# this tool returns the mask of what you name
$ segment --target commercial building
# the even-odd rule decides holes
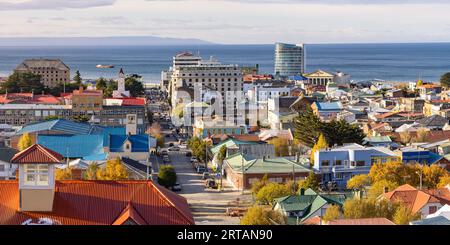
[[[14,71],[20,73],[32,73],[41,76],[41,82],[46,86],[50,87],[54,87],[61,83],[66,83],[70,82],[70,68],[59,59],[25,59],[22,63],[18,65]]]
[[[275,74],[288,77],[289,76],[302,75],[305,71],[305,45],[301,44],[294,45],[296,44],[275,43]]]

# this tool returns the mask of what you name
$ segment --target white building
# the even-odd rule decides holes
[[[4,180],[15,179],[15,173],[17,169],[17,165],[11,163],[10,161],[15,154],[19,152],[18,151],[14,149],[0,145],[0,180]]]
[[[304,73],[305,69],[305,48],[303,44],[296,44],[275,43],[275,74],[278,74],[282,76],[289,76],[300,75]]]
[[[125,75],[122,68],[121,67],[119,74],[118,85],[118,89],[113,91],[113,98],[119,98],[130,97],[130,92],[125,89]]]

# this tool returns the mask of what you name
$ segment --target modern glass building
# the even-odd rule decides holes
[[[305,50],[303,44],[294,45],[296,44],[275,43],[275,74],[278,74],[282,76],[289,76],[300,75],[304,73],[305,69]]]

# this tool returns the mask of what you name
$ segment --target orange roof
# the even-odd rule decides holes
[[[430,190],[425,190],[425,192],[433,196],[439,200],[442,204],[446,204],[450,205],[450,189],[447,187],[442,187],[442,188]]]
[[[442,86],[435,84],[434,84],[424,84],[416,87],[421,88],[438,88]]]
[[[82,89],[84,90],[79,91],[81,90],[75,90],[73,91],[73,95],[79,95],[84,96],[97,95],[99,96],[103,94],[103,91],[101,90],[86,90]]]
[[[36,220],[40,218],[48,218],[64,225],[103,225],[122,224],[130,219],[138,224],[161,225],[191,225],[195,224],[186,199],[150,181],[137,181],[133,180],[119,181],[56,181],[53,208],[52,212],[24,212],[18,211],[19,203],[19,187],[17,181],[0,181],[0,202],[3,206],[0,210],[0,225],[15,225],[20,224],[29,219]]]
[[[340,219],[327,222],[328,225],[395,225],[394,223],[386,218],[363,218],[361,219]]]
[[[320,225],[322,224],[322,220],[320,216],[315,216],[311,217],[302,222],[303,225]]]
[[[144,98],[120,98],[121,101],[122,99],[122,106],[144,106],[146,103],[146,99]]]
[[[399,201],[403,203],[406,207],[410,208],[413,213],[419,212],[426,204],[431,203],[441,203],[436,197],[430,195],[423,191],[417,189],[407,184],[401,186],[390,192],[384,193],[383,196],[391,201]]]
[[[35,144],[26,149],[14,155],[15,156],[11,159],[11,163],[20,164],[58,164],[62,162],[63,156],[56,152],[37,144]]]

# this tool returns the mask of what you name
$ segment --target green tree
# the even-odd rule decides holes
[[[313,113],[312,109],[308,107],[304,112],[299,114],[299,116],[294,119],[294,128],[295,126],[294,134],[295,138],[299,139],[301,143],[307,146],[312,148],[316,142],[320,134],[320,129],[322,124],[319,118]]]
[[[158,175],[158,183],[163,186],[167,188],[173,187],[175,184],[177,180],[177,176],[174,167],[171,165],[163,165],[165,166],[161,166]]]
[[[30,133],[24,133],[20,138],[18,143],[18,147],[19,151],[22,151],[32,146],[33,144],[32,140],[29,134]]]
[[[315,191],[317,191],[319,187],[319,182],[318,178],[314,172],[312,171],[311,171],[306,179],[304,180],[299,181],[298,186],[299,184],[299,188],[304,189],[309,189],[309,188]]]
[[[275,198],[278,198],[290,195],[291,191],[287,189],[285,185],[276,183],[268,183],[268,184],[261,188],[258,192],[255,198],[256,202],[265,205],[272,205],[273,202]]]
[[[80,86],[82,84],[82,80],[81,75],[79,71],[80,70],[77,70],[73,79],[76,83],[76,85]]]
[[[449,88],[450,86],[450,72],[447,73],[444,74],[444,76],[443,74],[440,80],[440,84],[445,88]]]
[[[125,80],[125,86],[126,90],[130,91],[130,95],[133,97],[137,97],[142,96],[145,92],[145,90],[141,81],[139,81],[141,78],[141,76],[134,74],[135,75],[128,76]]]
[[[272,210],[268,207],[258,206],[252,206],[254,207],[250,207],[242,218],[240,222],[241,225],[269,225],[282,224],[286,224],[285,220],[281,213]]]
[[[6,93],[6,91],[9,93],[17,93],[22,92],[27,93],[34,92],[35,94],[39,94],[45,91],[45,86],[41,82],[41,76],[31,73],[14,72],[12,75],[10,75],[6,81],[0,85],[0,93]]]
[[[377,200],[373,198],[365,199],[359,199],[353,198],[355,199],[347,199],[344,203],[343,207],[344,213],[344,217],[348,219],[353,219],[370,218],[383,217],[392,220],[393,216],[395,212],[399,207],[399,203],[393,203],[386,200],[381,200],[377,201]]]
[[[364,138],[366,137],[363,131],[356,125],[350,124],[344,120],[337,121],[333,120],[333,121],[326,123],[322,123],[321,131],[325,136],[330,146],[338,145],[342,145],[346,143],[353,143],[362,144]]]
[[[325,215],[324,213],[323,220],[326,221],[330,221],[335,220],[341,217],[342,215],[340,209],[341,208],[337,205],[329,205],[326,210]]]
[[[371,181],[370,177],[369,176],[365,174],[360,174],[362,175],[356,175],[347,181],[347,187],[348,189],[359,190],[365,189],[366,187],[370,185]]]
[[[106,161],[106,165],[103,169],[99,169],[96,173],[96,178],[99,180],[121,180],[128,179],[128,172],[124,165],[122,163],[119,157],[115,159]]]
[[[108,80],[102,77],[96,80],[96,89],[98,90],[102,90],[102,91],[106,90],[108,84]]]

